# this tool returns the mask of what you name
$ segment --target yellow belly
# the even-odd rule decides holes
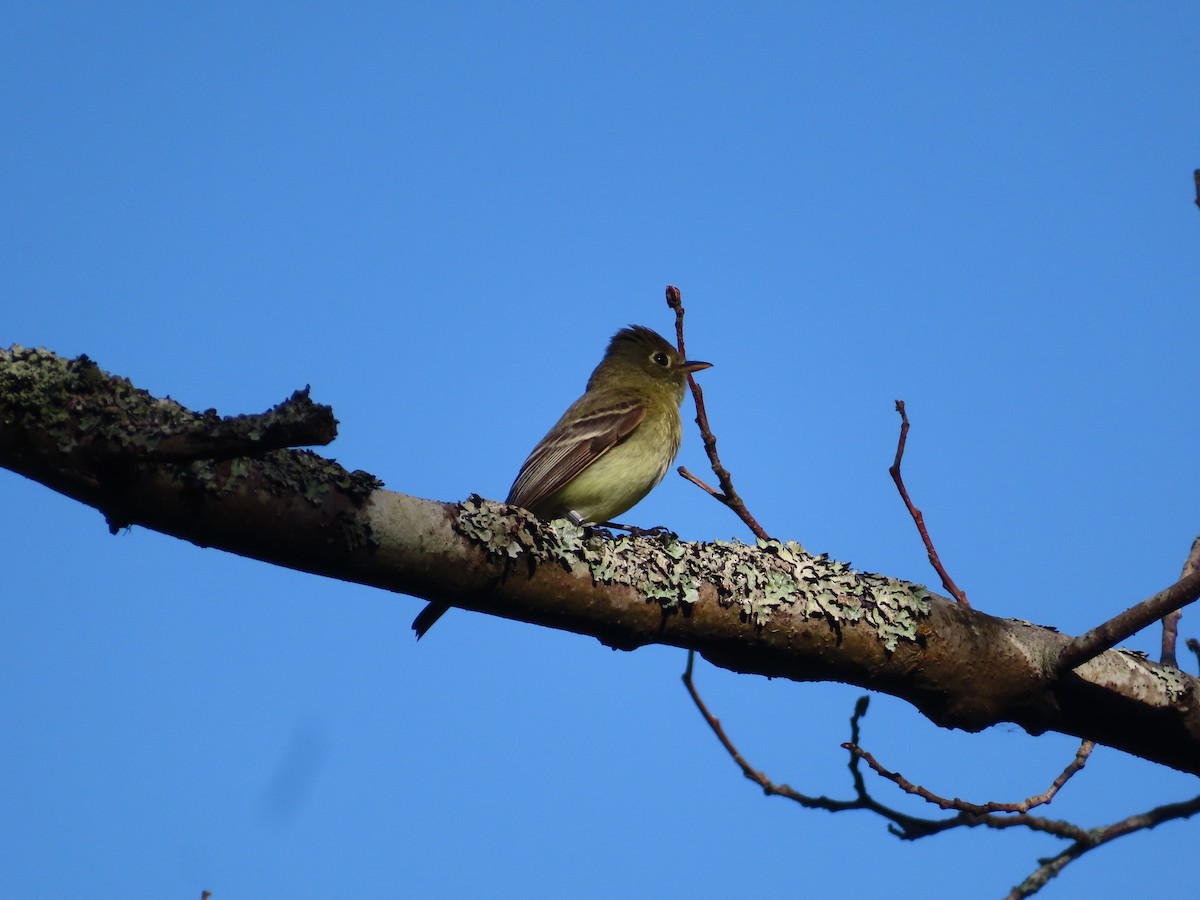
[[[676,412],[674,422],[646,419],[623,441],[617,444],[546,501],[544,508],[549,515],[560,516],[573,512],[586,522],[600,523],[611,520],[627,511],[642,499],[661,481],[674,459],[680,446],[681,430]]]

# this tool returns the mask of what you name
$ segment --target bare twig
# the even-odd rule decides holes
[[[1018,803],[997,803],[974,804],[958,799],[944,798],[908,781],[901,774],[885,770],[870,754],[853,744],[843,745],[857,757],[864,759],[873,770],[902,789],[942,808],[958,810],[960,815],[952,822],[969,826],[979,824],[994,828],[1020,826],[1074,841],[1072,845],[1058,855],[1041,861],[1037,870],[1009,893],[1008,898],[1024,898],[1036,893],[1068,864],[1093,849],[1123,835],[1150,828],[1169,820],[1187,818],[1200,811],[1200,796],[1184,802],[1166,805],[1135,815],[1098,829],[1086,829],[1069,822],[1028,815],[1028,810],[1051,801],[1071,777],[1083,768],[1094,747],[1093,742],[1084,740],[1074,758],[1046,791]],[[1012,813],[1001,817],[993,813]]]
[[[859,725],[868,708],[868,697],[859,698],[851,719],[851,743],[841,745],[850,750],[849,766],[855,790],[855,800],[841,800],[805,795],[788,786],[774,783],[762,771],[755,769],[737,749],[718,720],[709,710],[699,694],[692,677],[695,652],[690,652],[683,681],[695,705],[724,748],[746,777],[761,787],[765,794],[786,797],[805,807],[837,812],[866,809],[890,821],[889,831],[902,839],[915,840],[957,827],[974,827],[980,825],[1001,829],[1020,825],[1070,839],[1081,839],[1085,832],[1073,824],[1029,816],[999,816],[963,809],[950,819],[934,820],[911,816],[880,803],[870,796],[858,765],[861,758],[886,777],[891,777],[869,755],[858,749]],[[1083,765],[1078,753],[1075,761],[1059,778],[1063,783]],[[911,793],[925,790],[917,787]],[[1053,784],[1050,790],[1058,791]]]
[[[730,473],[721,463],[717,450],[717,441],[709,425],[702,390],[690,373],[687,380],[695,402],[697,413],[696,422],[699,427],[705,449],[720,486],[720,493],[706,485],[681,466],[680,474],[705,490],[732,510],[757,537],[765,541],[771,538],[751,514],[734,487]],[[669,284],[666,289],[667,305],[675,312],[677,345],[681,355],[686,359],[683,330],[684,310],[679,289]]]
[[[1196,197],[1195,202],[1198,207],[1200,207],[1200,169],[1194,170],[1193,176],[1196,190]]]
[[[1182,614],[1180,610],[1176,610],[1163,617],[1162,622],[1163,631],[1160,658],[1161,664],[1178,668],[1178,662],[1176,652],[1176,646],[1178,631],[1178,622]]]
[[[1176,646],[1179,620],[1182,614],[1180,610],[1176,610],[1163,617],[1163,630],[1160,660],[1161,664],[1178,667],[1176,652]],[[1193,542],[1188,556],[1182,569],[1181,577],[1185,577],[1194,572],[1200,567],[1200,535]]]
[[[1150,829],[1167,821],[1189,818],[1200,811],[1200,795],[1187,801],[1159,806],[1144,813],[1136,814],[1103,828],[1089,830],[1084,839],[1077,841],[1054,857],[1040,861],[1039,867],[1027,878],[1007,895],[1006,900],[1017,900],[1030,896],[1040,890],[1068,864],[1089,851],[1119,837],[1138,831]]]
[[[901,474],[901,463],[904,453],[909,425],[904,401],[898,399],[894,404],[901,417],[901,429],[894,461],[889,471],[904,503],[916,525],[927,552],[929,561],[939,576],[945,589],[964,607],[971,608],[966,593],[957,586],[944,567],[928,533],[921,511],[913,504],[904,484]]]
[[[708,709],[698,692],[693,679],[694,651],[689,651],[687,664],[682,680],[696,707],[724,748],[746,777],[760,787],[766,795],[785,797],[807,808],[820,809],[832,812],[863,809],[871,811],[891,821],[897,828],[896,833],[903,836],[932,834],[942,830],[942,823],[910,816],[882,805],[869,796],[856,769],[857,761],[851,755],[851,770],[855,777],[857,798],[853,800],[836,800],[822,796],[816,797],[805,795],[784,784],[775,784],[761,771],[754,768],[738,750],[726,733],[720,722]],[[852,737],[858,738],[858,721],[865,712],[867,704],[865,696],[857,703],[852,722]]]
[[[1074,758],[1043,793],[1029,797],[1024,803],[1029,805],[1022,809],[1016,811],[1022,811],[1043,804],[1049,803],[1070,778],[1083,768],[1095,746],[1094,742],[1090,740],[1083,740]]]
[[[1200,640],[1193,638],[1188,638],[1184,645],[1197,656],[1197,662],[1200,663]]]
[[[724,496],[716,489],[712,487],[692,473],[685,466],[680,466],[677,470],[680,475],[712,496],[722,502],[724,502]]]
[[[869,810],[889,820],[888,831],[904,840],[915,840],[958,827],[985,827],[996,829],[1022,827],[1074,842],[1054,858],[1041,860],[1039,868],[1009,894],[1010,898],[1025,898],[1035,893],[1072,861],[1092,849],[1127,833],[1150,828],[1172,819],[1187,818],[1200,811],[1200,796],[1182,803],[1168,804],[1099,829],[1086,829],[1072,823],[1028,814],[1028,810],[1051,802],[1065,783],[1084,767],[1094,745],[1085,739],[1075,756],[1045,791],[1019,802],[975,804],[941,797],[883,768],[870,754],[860,748],[860,723],[868,708],[869,697],[858,699],[851,720],[851,742],[841,745],[850,752],[849,767],[855,790],[855,799],[842,801],[804,795],[785,785],[777,785],[744,758],[700,696],[693,680],[694,652],[689,650],[688,662],[682,679],[695,705],[719,741],[746,777],[760,786],[765,794],[786,797],[806,807],[830,811]],[[869,795],[859,765],[860,760],[907,792],[945,809],[957,811],[955,815],[940,821],[910,816],[876,801]]]
[[[862,759],[879,775],[895,784],[907,793],[920,797],[944,810],[953,810],[982,816],[994,812],[1026,813],[1031,809],[1051,802],[1067,781],[1083,768],[1094,747],[1093,741],[1084,740],[1073,759],[1045,791],[1014,803],[1007,803],[991,801],[980,805],[956,798],[950,799],[935,794],[922,786],[911,783],[899,773],[887,770],[869,753],[852,742],[841,745],[855,756]],[[1049,831],[1058,832],[1051,829],[1040,828]]]
[[[1090,660],[1169,613],[1184,606],[1200,597],[1200,571],[1193,571],[1169,587],[1114,617],[1101,625],[1075,638],[1063,648],[1055,665],[1055,674],[1062,675]]]

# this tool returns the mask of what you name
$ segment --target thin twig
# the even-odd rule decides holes
[[[1061,675],[1074,669],[1171,612],[1200,598],[1200,571],[1193,571],[1169,587],[1121,613],[1099,626],[1074,639],[1063,648],[1055,665],[1055,674]]]
[[[1094,741],[1084,740],[1072,760],[1045,791],[1014,803],[1008,803],[991,801],[981,804],[972,803],[958,798],[951,799],[940,796],[919,785],[913,784],[897,772],[889,771],[876,761],[870,753],[853,743],[843,744],[844,748],[865,761],[877,774],[895,784],[907,793],[920,797],[944,810],[952,810],[979,815],[998,812],[1025,813],[1038,806],[1050,803],[1068,780],[1084,767],[1094,747]]]
[[[1053,858],[1041,860],[1038,868],[1007,895],[1006,900],[1021,900],[1034,894],[1060,873],[1065,866],[1089,851],[1117,838],[1137,831],[1150,829],[1167,821],[1189,818],[1200,811],[1200,795],[1187,801],[1159,806],[1144,813],[1136,814],[1103,828],[1090,830],[1084,839],[1077,841]]]
[[[769,780],[760,770],[754,769],[740,753],[727,735],[719,721],[709,710],[696,689],[693,678],[695,652],[689,649],[683,681],[694,703],[728,754],[741,769],[746,777],[759,785],[768,795],[781,793],[780,789]]]
[[[1196,655],[1198,664],[1200,664],[1200,641],[1195,638],[1190,638],[1186,640],[1185,645],[1191,652]]]
[[[1182,614],[1180,610],[1176,610],[1163,617],[1162,622],[1163,631],[1160,658],[1160,664],[1178,668],[1178,662],[1176,654],[1176,645],[1178,633],[1178,622]]]
[[[966,593],[957,586],[944,567],[928,533],[922,513],[912,502],[904,484],[901,474],[901,463],[904,453],[909,426],[904,400],[897,400],[894,405],[901,416],[901,429],[894,461],[889,471],[904,503],[917,527],[927,552],[929,561],[939,576],[945,589],[964,607],[971,608]]]
[[[681,468],[679,474],[700,486],[732,510],[757,537],[765,541],[771,538],[751,514],[734,487],[730,473],[721,463],[717,450],[717,441],[709,425],[702,390],[689,372],[688,383],[695,402],[697,413],[696,422],[700,430],[704,446],[714,472],[717,476],[720,488],[718,492],[704,484]],[[666,289],[666,304],[675,312],[677,344],[681,356],[686,359],[683,329],[684,310],[679,289],[669,284]]]
[[[835,800],[825,797],[814,797],[800,793],[789,786],[775,784],[761,771],[754,768],[737,749],[715,716],[710,712],[696,689],[692,676],[694,654],[692,650],[682,679],[695,705],[726,751],[748,779],[760,786],[765,794],[786,797],[806,807],[835,812],[866,809],[890,820],[889,831],[904,840],[914,840],[931,836],[956,827],[975,827],[981,825],[996,829],[1021,826],[1069,839],[1081,839],[1087,832],[1071,823],[1025,815],[996,815],[960,809],[954,817],[938,820],[915,817],[886,806],[870,796],[858,766],[860,757],[882,773],[886,773],[864,751],[850,752],[849,765],[856,796],[854,800]],[[863,697],[857,702],[851,720],[851,733],[854,743],[841,745],[848,749],[857,747],[860,721],[867,709],[869,698]],[[1058,776],[1064,781],[1080,767],[1080,763],[1064,776]]]
[[[889,820],[888,831],[905,840],[915,840],[954,828],[984,826],[994,829],[1021,827],[1073,841],[1072,845],[1055,857],[1040,861],[1039,869],[1009,894],[1009,898],[1025,898],[1035,893],[1072,861],[1092,849],[1125,834],[1153,827],[1171,819],[1187,818],[1200,811],[1200,796],[1185,802],[1165,805],[1099,829],[1085,829],[1072,823],[1028,814],[1027,810],[1050,802],[1071,777],[1084,767],[1093,747],[1092,741],[1084,741],[1073,759],[1045,791],[1018,803],[969,804],[965,801],[941,798],[885,769],[859,747],[860,723],[868,708],[868,697],[858,699],[850,722],[852,742],[841,745],[850,751],[849,767],[854,784],[856,799],[847,801],[803,795],[786,785],[777,785],[745,759],[701,698],[693,681],[694,651],[689,651],[687,665],[682,679],[695,705],[726,751],[748,778],[760,786],[766,794],[787,797],[806,807],[838,812],[849,810],[869,810]],[[913,817],[881,804],[869,795],[859,767],[859,760],[865,760],[871,768],[906,791],[944,808],[958,810],[954,816],[940,821]]]
[[[1018,803],[998,803],[972,804],[962,800],[944,798],[908,781],[900,773],[887,771],[868,753],[856,745],[844,744],[855,756],[863,758],[873,770],[902,789],[942,808],[958,810],[964,825],[983,824],[993,827],[1023,826],[1032,830],[1072,840],[1072,845],[1054,857],[1042,860],[1037,870],[1009,893],[1009,900],[1031,896],[1042,888],[1068,864],[1087,852],[1116,838],[1136,831],[1151,828],[1166,821],[1189,817],[1200,811],[1200,796],[1188,801],[1158,807],[1147,812],[1133,815],[1103,828],[1085,829],[1072,823],[1026,814],[1029,809],[1050,802],[1071,777],[1083,768],[1094,747],[1094,742],[1084,740],[1072,761],[1045,791]],[[1014,814],[1001,817],[994,816],[996,812]]]
[[[1198,207],[1200,207],[1200,169],[1194,170],[1193,176],[1196,190],[1196,197],[1195,202]]]
[[[679,466],[676,471],[684,478],[708,493],[715,498],[722,502],[725,501],[724,495],[693,474],[685,466]]]
[[[1160,660],[1161,664],[1178,667],[1176,652],[1176,646],[1179,620],[1182,614],[1181,610],[1176,610],[1163,617],[1163,630]],[[1194,541],[1181,572],[1181,577],[1185,577],[1200,568],[1200,535]]]
[[[856,772],[856,762],[851,755],[851,770],[855,775],[857,798],[847,801],[805,795],[784,784],[775,784],[761,771],[754,768],[738,750],[726,733],[720,722],[708,709],[694,684],[693,675],[695,652],[689,651],[688,660],[682,680],[691,698],[702,716],[729,755],[747,778],[755,783],[769,796],[780,796],[794,801],[807,808],[820,809],[832,812],[863,809],[874,812],[895,824],[899,828],[894,833],[904,837],[913,837],[936,833],[946,827],[942,822],[910,816],[880,804],[868,795],[860,777]],[[857,722],[866,711],[866,698],[862,698],[857,705],[852,722],[852,737],[858,738]]]

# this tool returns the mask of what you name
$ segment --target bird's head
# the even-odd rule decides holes
[[[626,379],[632,377],[649,384],[663,384],[677,389],[681,397],[688,374],[710,367],[711,363],[684,359],[675,347],[651,329],[637,324],[618,331],[611,339],[604,358],[589,380],[588,390],[616,376]]]

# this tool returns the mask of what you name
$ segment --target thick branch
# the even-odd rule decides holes
[[[539,521],[517,509],[482,502],[443,504],[385,491],[365,472],[352,473],[309,452],[278,450],[260,456],[176,464],[121,453],[121,441],[162,402],[126,386],[121,405],[113,406],[113,380],[86,362],[0,351],[0,464],[105,512],[113,524],[138,524],[197,543],[280,565],[588,635],[624,649],[657,642],[691,649],[730,670],[801,680],[838,680],[903,697],[938,724],[975,731],[1000,722],[1015,722],[1034,734],[1054,730],[1090,739],[1184,771],[1200,774],[1200,680],[1130,655],[1109,651],[1055,680],[1051,668],[1070,638],[1042,628],[978,613],[900,581],[858,572],[795,546],[770,542],[758,550],[724,544],[685,544],[661,537],[606,538]]]

